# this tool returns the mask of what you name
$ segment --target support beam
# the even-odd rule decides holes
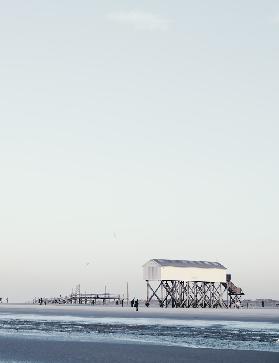
[[[147,293],[146,306],[150,305],[151,301],[158,301],[160,307],[167,307],[171,306],[173,308],[181,307],[186,308],[231,308],[240,307],[241,303],[241,297],[243,294],[241,289],[241,293],[236,293],[232,289],[230,284],[222,282],[218,283],[214,282],[210,282],[169,280],[150,281],[146,279],[147,287]]]

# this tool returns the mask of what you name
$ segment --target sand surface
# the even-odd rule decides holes
[[[67,363],[87,362],[102,363],[106,362],[111,363],[142,363],[146,362],[153,363],[159,362],[162,363],[198,363],[202,362],[215,363],[279,363],[279,353],[244,351],[215,350],[207,349],[196,349],[177,347],[168,347],[152,345],[127,344],[119,343],[74,342],[35,340],[21,338],[3,337],[0,336],[0,362],[10,363],[8,362]]]
[[[136,318],[134,317],[143,318],[182,319],[218,320],[235,321],[268,322],[279,323],[279,309],[206,309],[179,309],[151,307],[147,308],[144,306],[140,307],[137,313],[134,308],[129,307],[113,306],[109,305],[105,306],[101,305],[97,305],[93,306],[89,305],[48,305],[44,306],[29,304],[0,304],[0,313],[13,314],[29,314],[62,315],[66,315],[84,317],[105,317]]]
[[[157,362],[163,363],[168,362],[174,362],[197,363],[201,362],[216,363],[222,362],[231,363],[279,363],[279,353],[247,350],[236,350],[197,348],[187,348],[180,346],[169,346],[143,343],[139,344],[125,341],[125,337],[119,341],[96,341],[58,340],[54,338],[28,337],[17,333],[13,334],[1,333],[0,338],[0,363],[50,363],[95,362],[99,363],[108,362],[122,363]],[[16,314],[25,315],[61,316],[107,318],[137,318],[187,320],[219,320],[247,322],[256,322],[279,323],[279,309],[243,309],[239,310],[205,309],[165,309],[153,307],[147,308],[143,306],[137,312],[130,307],[113,306],[55,305],[42,306],[30,304],[0,304],[0,317],[7,314],[16,318]]]

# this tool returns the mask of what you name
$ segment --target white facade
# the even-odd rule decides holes
[[[162,280],[161,277],[161,267],[158,263],[153,260],[149,260],[146,264],[143,265],[143,276],[144,280]]]
[[[195,261],[187,261],[183,260],[179,261],[175,260],[158,260],[154,259],[156,260],[151,260],[144,264],[143,269],[143,276],[144,280],[154,281],[157,280],[168,280],[191,281],[218,282],[226,282],[226,268],[220,264],[215,262]]]

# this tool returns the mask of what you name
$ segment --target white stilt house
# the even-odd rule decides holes
[[[170,304],[174,307],[230,307],[240,305],[240,296],[244,294],[241,289],[236,287],[230,280],[230,275],[227,274],[227,268],[218,262],[178,260],[157,259],[153,259],[143,264],[143,276],[147,283],[147,297],[146,304],[148,307],[153,297],[159,301],[160,306],[167,306]],[[157,284],[155,288],[151,285]]]
[[[226,282],[226,268],[218,262],[199,261],[177,260],[154,259],[149,261],[143,265],[144,279],[147,280],[170,280],[193,281],[220,282]]]

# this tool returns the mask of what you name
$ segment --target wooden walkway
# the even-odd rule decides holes
[[[40,299],[41,300],[41,304],[45,303],[50,304],[89,304],[93,305],[97,303],[101,304],[99,303],[105,304],[108,302],[114,302],[115,304],[119,304],[121,303],[121,299],[120,295],[107,293],[99,293],[101,294],[93,293],[84,293],[76,294],[78,293],[73,293],[68,296],[64,297],[60,296],[60,297],[45,298],[37,299],[34,300],[34,303],[40,303]]]

